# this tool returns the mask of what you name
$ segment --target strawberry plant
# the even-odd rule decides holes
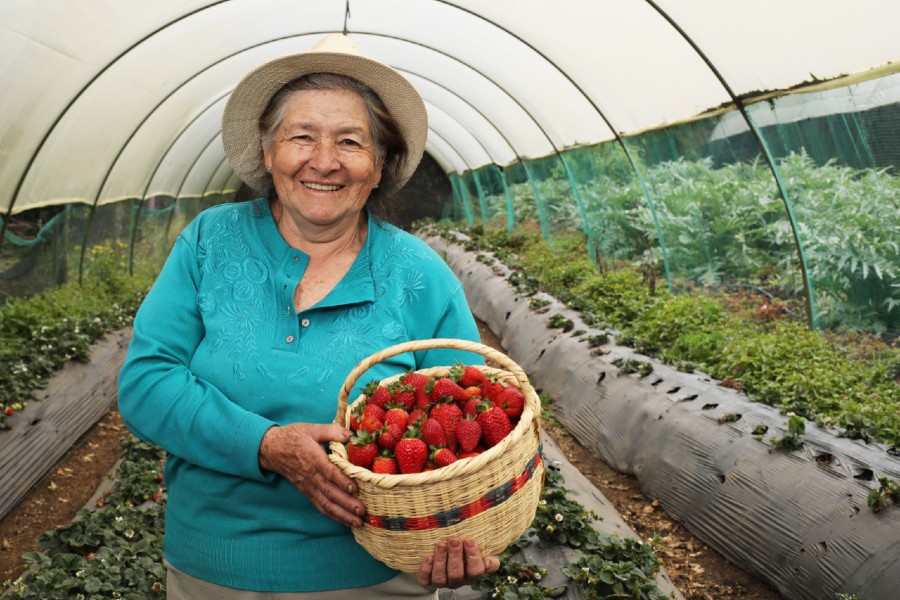
[[[601,546],[600,535],[592,524],[601,519],[596,513],[587,510],[578,502],[570,498],[572,491],[559,484],[547,486],[537,508],[535,518],[529,529],[538,540],[539,547],[548,547],[563,545],[587,552],[593,551]]]
[[[475,590],[489,593],[491,598],[498,598],[502,600],[540,600],[561,597],[566,591],[566,586],[558,586],[551,588],[541,585],[541,581],[547,574],[547,569],[537,564],[520,562],[507,559],[501,561],[500,569],[479,579],[472,586]]]
[[[35,391],[44,387],[49,377],[69,360],[88,360],[91,344],[107,333],[129,325],[150,283],[150,277],[130,277],[110,265],[123,250],[109,246],[97,246],[87,254],[88,273],[82,286],[72,283],[26,298],[8,298],[0,308],[0,431],[6,428],[9,416],[4,409],[12,406],[16,411],[32,399]]]
[[[550,244],[525,228],[512,234],[487,231],[470,241],[475,247],[491,251],[524,278],[534,279],[536,287],[581,312],[582,319],[596,327],[601,327],[596,315],[603,315],[603,325],[617,328],[616,341],[648,354],[685,371],[699,369],[741,391],[752,400],[768,404],[833,429],[847,437],[900,446],[900,415],[895,408],[900,395],[900,348],[891,347],[871,336],[830,333],[810,330],[787,310],[762,310],[780,304],[767,296],[751,310],[722,292],[703,295],[699,289],[675,297],[664,290],[653,290],[639,270],[610,259],[599,259],[597,265],[586,259],[585,239],[579,235],[557,236]],[[428,231],[453,239],[444,228],[433,226]]]
[[[785,434],[780,438],[772,437],[770,441],[777,447],[784,450],[795,450],[801,448],[804,443],[802,435],[805,433],[805,422],[803,418],[794,414],[789,414]]]
[[[878,477],[879,488],[870,490],[867,497],[867,504],[876,513],[886,508],[892,504],[900,504],[900,482],[884,477]]]
[[[569,332],[574,328],[574,324],[572,320],[559,313],[557,313],[550,316],[547,323],[549,328],[559,328],[563,330],[563,332]]]
[[[513,598],[513,593],[520,593],[522,598],[541,597],[536,595],[539,590],[551,597],[563,594],[563,588],[541,588],[535,581],[533,565],[525,565],[512,561],[515,552],[529,545],[535,537],[539,547],[565,546],[579,551],[581,555],[577,562],[563,564],[559,570],[578,586],[584,597],[623,597],[651,600],[659,600],[666,598],[656,585],[655,576],[661,562],[654,551],[655,541],[645,544],[635,540],[598,532],[592,524],[600,518],[569,497],[573,492],[564,486],[565,480],[558,470],[548,468],[546,482],[534,521],[524,535],[501,555],[501,573],[507,574],[506,579],[496,575],[483,578],[474,584],[475,589],[494,593],[492,597]],[[531,575],[523,579],[522,570]],[[539,575],[546,575],[546,570],[542,570]]]
[[[138,600],[165,599],[165,568],[162,562],[162,540],[164,529],[165,500],[144,502],[144,492],[148,484],[160,491],[163,485],[159,478],[160,461],[165,455],[159,448],[132,439],[123,443],[122,461],[115,474],[114,490],[99,503],[99,511],[81,510],[77,519],[67,525],[41,534],[37,541],[40,550],[23,555],[29,570],[14,582],[3,582],[8,593],[3,597],[18,600],[55,600],[119,598]]]
[[[585,597],[594,598],[632,598],[638,600],[667,600],[667,596],[661,592],[652,577],[658,568],[658,564],[652,552],[642,557],[641,543],[625,539],[610,539],[601,553],[583,557],[576,562],[562,567],[561,571],[578,585]]]

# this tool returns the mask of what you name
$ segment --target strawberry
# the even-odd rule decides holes
[[[378,420],[383,422],[385,414],[385,409],[380,406],[373,404],[365,404],[363,407],[362,417],[372,417]]]
[[[396,405],[401,405],[405,406],[407,411],[413,410],[416,406],[416,400],[415,389],[411,386],[403,384],[399,382],[394,382],[388,386],[388,389],[391,394],[391,402]]]
[[[396,460],[392,454],[388,451],[384,451],[378,456],[377,456],[373,462],[371,470],[375,473],[384,474],[398,474],[398,466]]]
[[[7,406],[4,411],[6,415],[10,417],[13,416],[14,412],[13,408],[9,406]]]
[[[430,416],[438,421],[448,435],[452,435],[456,433],[457,426],[462,417],[462,410],[459,406],[452,402],[446,401],[435,406],[431,411]]]
[[[394,450],[399,469],[402,474],[418,473],[423,471],[428,457],[428,448],[426,444],[422,439],[414,437],[403,437],[397,444]]]
[[[421,408],[417,408],[409,413],[409,417],[408,424],[415,424],[426,417],[426,411]]]
[[[422,438],[428,446],[438,447],[447,446],[447,441],[446,432],[438,420],[433,418],[426,418],[420,428]]]
[[[523,393],[517,388],[509,386],[504,388],[495,401],[498,406],[503,409],[510,418],[514,418],[519,417],[522,413],[525,401]]]
[[[416,401],[416,406],[425,409],[431,402],[430,397],[426,391],[426,387],[431,380],[427,375],[420,373],[410,372],[401,379],[402,383],[413,387],[415,391]]]
[[[462,411],[457,404],[449,400],[445,401],[433,407],[430,416],[438,421],[444,429],[446,436],[447,445],[451,450],[455,451],[457,447],[456,430],[458,424],[462,417]]]
[[[461,453],[470,452],[475,449],[481,440],[482,436],[482,427],[478,421],[473,418],[464,418],[457,424],[456,436]]]
[[[505,387],[493,374],[488,374],[485,381],[481,386],[482,390],[482,397],[493,402],[499,395]]]
[[[512,425],[508,416],[502,409],[493,405],[482,404],[482,408],[486,408],[477,416],[477,422],[481,425],[483,432],[483,440],[488,447],[496,446],[512,429]]]
[[[482,390],[481,386],[471,386],[464,388],[465,393],[469,396],[469,399],[481,398]]]
[[[405,429],[400,427],[395,423],[386,423],[382,429],[377,434],[377,443],[379,448],[393,450],[402,437]]]
[[[464,416],[476,417],[478,414],[478,406],[482,401],[480,397],[476,398],[471,398],[463,405],[462,411]]]
[[[461,452],[458,457],[458,459],[472,458],[473,457],[477,456],[482,453],[476,449],[476,450],[471,451],[467,452]]]
[[[349,427],[352,431],[356,431],[359,427],[360,421],[363,415],[363,410],[367,404],[364,402],[361,403],[355,404],[351,407],[350,412],[350,416]]]
[[[447,448],[438,448],[434,453],[433,461],[437,468],[447,466],[457,460],[457,456],[452,451]]]
[[[444,397],[449,397],[458,402],[465,402],[469,397],[461,386],[448,377],[443,377],[434,381],[430,393],[432,402],[439,402]]]
[[[401,432],[405,431],[407,426],[409,423],[409,414],[403,403],[396,405],[390,403],[387,405],[388,409],[384,414],[383,421],[386,424],[396,424],[399,428]]]
[[[347,447],[348,455],[348,460],[354,465],[366,468],[370,468],[379,451],[374,435],[368,432],[363,432],[362,434],[351,437],[350,441]]]
[[[450,371],[449,376],[457,382],[463,388],[474,386],[480,386],[485,380],[485,375],[481,370],[474,366],[467,366],[457,361]]]
[[[378,432],[383,428],[384,424],[381,420],[371,415],[365,415],[365,413],[360,422],[357,432],[363,431],[366,432]]]
[[[376,381],[372,379],[363,389],[363,391],[369,399],[369,403],[383,408],[386,403],[391,400],[391,395],[389,391],[386,387],[381,385]]]

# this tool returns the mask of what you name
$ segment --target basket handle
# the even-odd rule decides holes
[[[387,348],[375,353],[364,359],[349,373],[339,393],[337,410],[335,422],[344,427],[349,394],[361,376],[372,366],[386,359],[403,353],[442,348],[456,349],[480,354],[486,358],[494,361],[514,376],[523,390],[530,388],[530,384],[526,375],[521,367],[504,354],[490,347],[480,343],[466,340],[449,338],[437,338],[433,339],[408,341]]]

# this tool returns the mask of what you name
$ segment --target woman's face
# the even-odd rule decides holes
[[[376,151],[363,101],[355,92],[344,90],[308,90],[295,92],[286,100],[284,118],[277,128],[272,142],[263,151],[266,168],[270,170],[279,201],[284,209],[301,228],[305,226],[324,227],[355,221],[373,188],[381,180],[381,164],[376,164]]]

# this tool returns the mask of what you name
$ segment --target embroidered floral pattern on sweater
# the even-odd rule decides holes
[[[214,225],[208,235],[199,241],[199,258],[204,280],[201,286],[204,291],[199,295],[198,306],[216,336],[212,343],[211,352],[215,353],[225,348],[232,361],[232,371],[234,376],[242,380],[246,377],[246,361],[266,378],[274,379],[274,375],[268,372],[264,366],[259,364],[256,346],[256,336],[262,316],[264,286],[269,277],[268,271],[264,263],[250,255],[250,249],[243,239],[240,211],[234,209],[228,212],[224,221]]]
[[[373,257],[371,264],[372,274],[375,284],[375,304],[356,306],[339,312],[333,322],[328,346],[323,355],[327,357],[337,354],[348,355],[358,362],[377,351],[404,340],[407,336],[407,329],[400,316],[405,306],[417,300],[421,292],[425,289],[424,276],[418,265],[433,260],[431,256],[423,252],[418,252],[404,245],[400,239],[401,231],[392,225],[380,225],[391,241],[384,256]],[[377,331],[367,323],[375,312],[379,320],[387,320]],[[404,282],[398,288],[397,281]]]

